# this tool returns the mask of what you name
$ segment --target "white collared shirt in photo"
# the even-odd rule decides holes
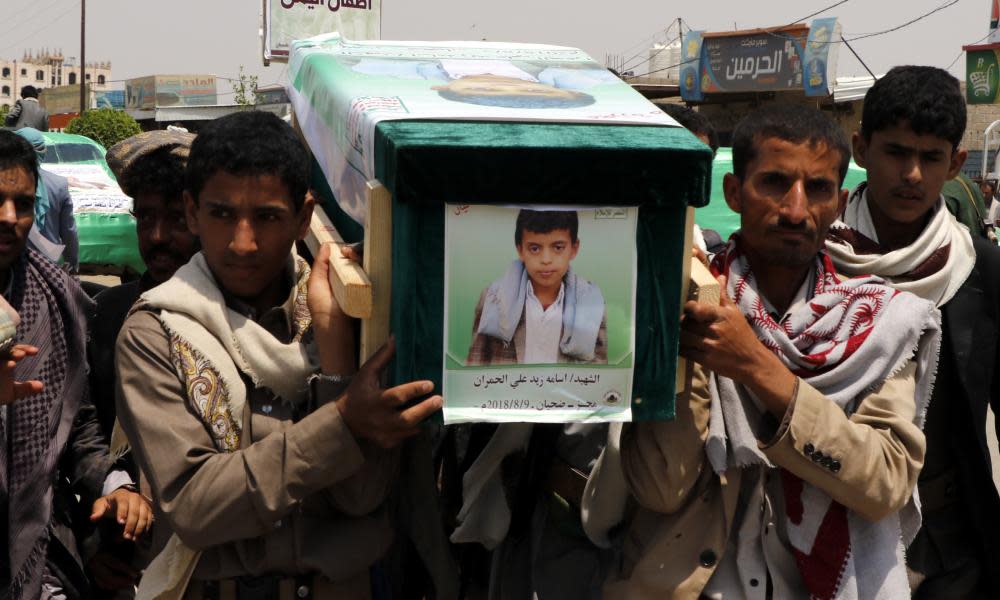
[[[533,292],[533,285],[529,281],[528,291],[525,303],[525,350],[522,362],[526,364],[542,364],[557,363],[559,355],[559,344],[561,336],[565,286],[561,285],[559,293],[555,302],[545,309]]]

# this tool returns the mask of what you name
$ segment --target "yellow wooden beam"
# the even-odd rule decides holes
[[[693,235],[695,208],[687,207],[684,237],[684,251],[682,273],[681,298],[681,306],[683,311],[683,304],[689,300],[719,305],[721,296],[720,289],[718,282],[705,265],[692,255],[692,251],[694,243]],[[675,393],[680,393],[685,389],[687,369],[686,360],[682,357],[678,357],[675,384]]]
[[[392,199],[389,190],[375,179],[366,183],[366,194],[367,217],[365,222],[364,245],[364,269],[371,283],[373,293],[371,317],[362,322],[360,357],[362,363],[366,360],[388,340],[390,329],[391,287],[392,275]]]
[[[364,270],[363,266],[343,256],[340,249],[344,241],[321,207],[316,205],[305,242],[315,257],[323,243],[333,243],[334,247],[331,252],[329,277],[334,296],[342,310],[349,316],[362,319],[370,318],[372,313],[373,297],[372,285]]]

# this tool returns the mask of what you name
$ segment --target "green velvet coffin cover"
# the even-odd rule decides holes
[[[674,415],[674,389],[680,307],[681,263],[686,206],[702,206],[710,194],[712,152],[685,129],[647,126],[445,121],[387,121],[377,124],[375,143],[375,175],[393,194],[392,302],[390,326],[396,337],[397,355],[390,373],[390,384],[425,378],[441,385],[444,321],[444,203],[497,204],[637,205],[641,207],[636,241],[638,253],[633,420],[671,420]],[[339,209],[318,165],[314,165],[314,184],[329,215],[347,241],[359,241],[364,230]]]

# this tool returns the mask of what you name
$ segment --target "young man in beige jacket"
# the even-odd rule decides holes
[[[720,306],[688,302],[682,324],[681,354],[692,360],[690,385],[677,399],[676,420],[634,424],[624,430],[621,442],[621,465],[628,488],[638,504],[625,533],[622,564],[604,589],[608,598],[901,598],[910,595],[901,549],[920,523],[912,496],[925,451],[920,425],[932,382],[939,341],[939,315],[933,305],[910,294],[896,293],[876,278],[840,279],[822,250],[825,233],[845,205],[846,193],[841,188],[850,154],[846,139],[830,119],[813,109],[784,107],[759,111],[743,120],[734,134],[734,172],[725,176],[726,203],[741,215],[742,230],[711,263],[724,292]]]
[[[377,379],[393,354],[390,342],[356,372],[352,326],[333,298],[328,278],[329,246],[320,250],[312,269],[293,252],[293,244],[305,235],[312,215],[312,200],[308,193],[308,156],[289,126],[269,113],[246,111],[218,119],[199,133],[190,150],[184,196],[188,227],[201,239],[202,249],[169,280],[143,294],[119,334],[116,356],[118,420],[127,435],[155,505],[154,548],[156,555],[140,582],[139,597],[231,600],[237,598],[368,599],[372,593],[371,566],[384,555],[393,538],[383,502],[395,475],[397,455],[390,449],[418,431],[419,422],[442,405],[440,395],[416,402],[433,388],[430,381],[412,382],[383,391]]]

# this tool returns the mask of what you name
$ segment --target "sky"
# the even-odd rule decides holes
[[[607,55],[618,55],[640,75],[648,68],[648,47],[655,41],[669,41],[664,32],[679,18],[691,29],[713,31],[775,26],[793,22],[833,4],[838,0],[763,1],[705,0],[684,3],[661,0],[630,0],[623,2],[598,2],[594,0],[550,0],[534,3],[481,0],[383,0],[381,38],[400,40],[478,40],[544,43],[579,47],[603,64]],[[114,81],[157,73],[206,73],[236,78],[241,65],[262,84],[283,83],[288,71],[283,63],[263,67],[259,34],[261,0],[170,0],[166,2],[111,0],[87,0],[87,59],[111,61]],[[966,70],[960,46],[977,42],[987,35],[991,0],[845,0],[821,16],[838,16],[846,38],[895,28],[940,6],[944,9],[899,30],[851,42],[854,49],[875,73],[880,74],[897,64],[924,64],[946,68],[962,79]],[[26,49],[61,49],[65,56],[79,57],[81,0],[2,0],[4,18],[0,25],[0,57],[18,60]],[[865,75],[865,69],[846,48],[841,48],[838,67],[839,76]],[[219,93],[226,93],[225,81],[219,83]],[[668,36],[677,35],[675,25]]]

